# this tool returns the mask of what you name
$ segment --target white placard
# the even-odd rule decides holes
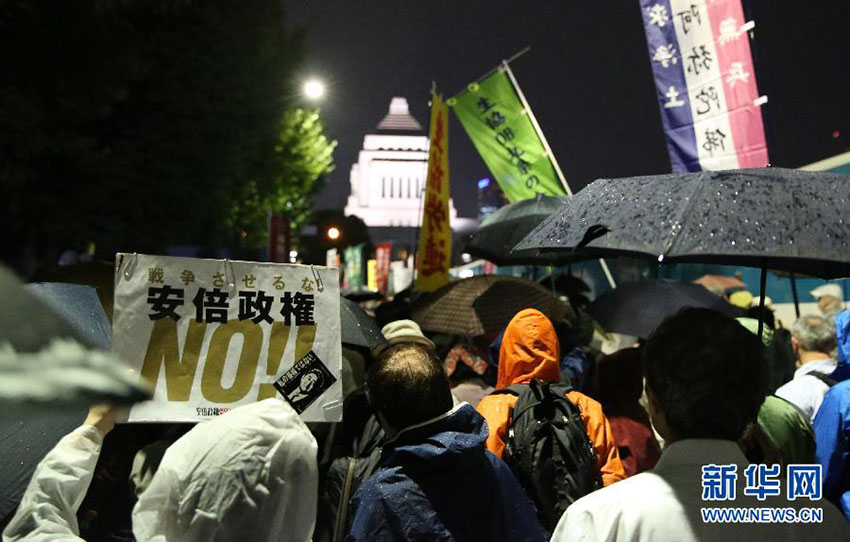
[[[129,422],[194,421],[212,418],[240,405],[275,396],[286,398],[306,421],[340,422],[342,401],[339,278],[337,269],[315,266],[127,254],[117,254],[112,350],[155,387],[153,399],[133,406],[128,417]]]

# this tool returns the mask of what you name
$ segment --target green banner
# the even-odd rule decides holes
[[[346,289],[349,291],[358,291],[364,289],[366,278],[365,267],[363,261],[363,256],[364,244],[357,245],[344,248],[344,253],[346,277]]]
[[[470,84],[467,90],[448,101],[481,156],[510,202],[533,198],[536,194],[553,195],[565,195],[564,190],[531,121],[505,72],[501,69],[480,82]]]

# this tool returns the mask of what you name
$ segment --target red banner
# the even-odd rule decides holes
[[[288,218],[278,215],[271,214],[269,217],[268,261],[273,262],[286,263],[290,263],[290,252],[291,248],[290,231],[290,222]]]
[[[377,266],[376,271],[377,287],[378,291],[383,295],[387,294],[388,279],[390,266],[392,247],[391,243],[376,244],[375,251]]]

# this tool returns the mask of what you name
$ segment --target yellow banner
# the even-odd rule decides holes
[[[378,291],[377,274],[377,259],[371,259],[367,261],[367,289],[374,291]]]
[[[449,218],[449,201],[450,197],[448,159],[448,109],[441,96],[435,92],[432,96],[432,104],[429,135],[430,145],[425,197],[418,245],[416,290],[427,292],[433,291],[448,283],[452,249],[452,242]]]

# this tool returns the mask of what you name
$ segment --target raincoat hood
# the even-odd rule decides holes
[[[382,454],[382,465],[389,466],[426,462],[431,469],[442,465],[448,467],[461,467],[467,463],[480,462],[488,434],[487,426],[483,417],[468,403],[462,403],[450,411],[438,417],[405,429],[385,445]]]
[[[512,385],[528,383],[532,379],[555,382],[560,379],[559,360],[559,342],[552,323],[543,313],[535,309],[525,309],[516,314],[506,328],[501,345],[498,371],[497,388],[504,388]]]
[[[293,409],[283,401],[273,398],[237,408],[213,420],[201,423],[169,447],[149,487],[141,496],[133,512],[133,531],[138,541],[170,541],[281,540],[306,541],[311,539],[315,522],[318,477],[316,461],[317,443]]]
[[[835,315],[835,322],[837,338],[837,366],[831,376],[834,380],[841,381],[850,379],[850,310],[845,310]]]

